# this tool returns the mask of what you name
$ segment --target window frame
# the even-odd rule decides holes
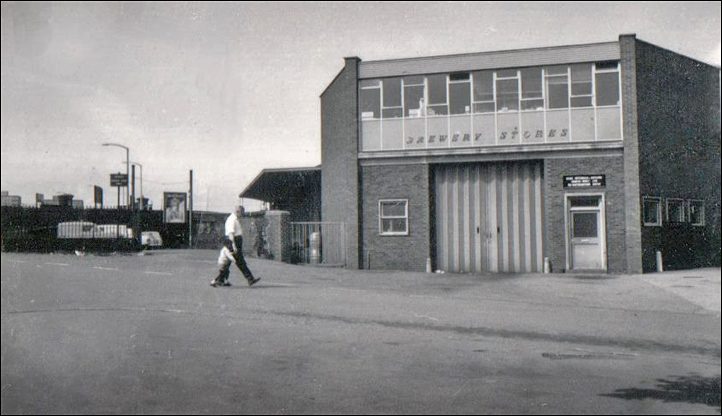
[[[359,111],[359,116],[361,121],[376,120],[380,121],[383,117],[382,91],[381,82],[380,78],[375,80],[363,80],[366,81],[378,81],[376,85],[367,85],[365,86],[360,83],[359,96],[359,107],[362,107],[363,98],[362,96],[364,90],[377,90],[379,95],[378,102],[378,106],[379,110],[378,114],[378,118],[374,117],[364,117],[362,111]]]
[[[687,206],[688,220],[691,225],[697,227],[703,227],[706,225],[705,210],[705,201],[698,199],[691,199],[687,201]],[[701,221],[697,223],[692,222],[692,203],[700,203],[699,207],[701,208],[701,216],[700,214]]]
[[[686,211],[686,204],[684,199],[680,198],[666,198],[666,219],[667,223],[678,224],[687,222]],[[681,216],[681,221],[670,221],[670,202],[679,202],[682,211]]]
[[[361,151],[376,151],[416,149],[437,149],[457,147],[485,147],[503,145],[499,141],[499,131],[511,123],[511,114],[518,114],[520,129],[528,123],[542,131],[543,116],[543,133],[533,138],[519,136],[519,144],[554,144],[573,141],[572,123],[581,125],[579,142],[623,140],[623,127],[620,63],[616,61],[604,62],[584,62],[511,68],[500,68],[386,77],[359,80],[359,99],[367,93],[373,101],[366,99],[374,107],[378,105],[378,117],[364,117],[364,112],[359,111],[359,122],[368,124],[370,134],[375,135],[378,129],[380,141],[374,137]],[[451,138],[454,118],[468,117],[470,126],[466,131],[473,137],[485,135],[483,141],[472,140],[454,145],[450,139],[447,145],[438,142],[431,145],[429,133],[432,120],[435,130],[443,130],[440,120],[446,120],[447,128],[443,135]],[[601,75],[606,83],[616,77],[617,103],[600,106],[598,102],[600,97],[598,79]],[[384,96],[389,85],[383,85],[392,79],[400,79],[400,104],[394,95],[391,107]],[[438,81],[439,98],[445,93],[445,103],[430,103],[432,77]],[[556,137],[549,130],[553,127],[564,128],[566,140]],[[420,139],[410,147],[407,131],[409,127]],[[591,84],[576,95],[573,90],[577,83]],[[385,123],[389,128],[389,145],[385,145]],[[586,114],[593,118],[593,122],[578,121]],[[424,124],[406,122],[423,118]],[[508,111],[502,111],[502,102],[509,105]],[[516,82],[516,89],[505,83]],[[525,113],[542,115],[527,117]],[[555,106],[551,106],[552,97],[555,97]],[[688,217],[689,207],[683,209]],[[525,91],[525,84],[529,84],[529,91]],[[614,120],[618,120],[619,126],[614,126]],[[458,121],[456,125],[462,126],[463,122]],[[377,127],[370,123],[379,122]],[[465,110],[468,101],[469,111]],[[540,90],[536,91],[538,81]],[[398,141],[398,132],[402,140]]]
[[[643,195],[642,202],[643,225],[647,227],[662,227],[662,197],[644,196]],[[645,213],[646,215],[645,203],[648,201],[655,201],[657,204],[657,222],[648,222]]]
[[[580,63],[578,64],[569,64],[570,73],[569,76],[569,86],[570,108],[574,109],[595,108],[595,90],[594,92],[595,84],[594,80],[595,78],[595,68],[594,64],[588,63]],[[588,83],[590,87],[590,92],[586,94],[574,94],[574,85],[575,84],[574,77],[575,74],[574,67],[584,66],[589,65],[589,74],[590,78]],[[579,106],[574,103],[574,98],[589,98],[589,105]]]
[[[379,199],[378,203],[379,227],[379,236],[409,236],[409,204],[408,199],[397,198],[395,199]],[[383,221],[386,219],[405,219],[405,231],[401,232],[385,232],[383,228]],[[398,203],[403,201],[404,205],[404,216],[384,216],[383,211],[383,203]]]

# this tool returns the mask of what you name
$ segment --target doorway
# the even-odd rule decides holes
[[[567,194],[566,202],[567,254],[567,269],[571,271],[607,271],[606,256],[606,232],[603,194]]]

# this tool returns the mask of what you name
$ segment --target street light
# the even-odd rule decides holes
[[[139,163],[133,161],[129,161],[130,164],[135,165],[140,167],[140,209],[142,210],[144,209],[144,205],[143,184],[143,165]]]
[[[126,179],[128,182],[130,175],[130,171],[129,173],[130,168],[129,157],[129,148],[123,145],[114,143],[103,143],[102,146],[113,146],[122,148],[126,150]],[[127,182],[126,185],[126,202],[129,203],[130,197],[130,190]]]

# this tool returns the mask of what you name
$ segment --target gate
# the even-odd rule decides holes
[[[333,266],[346,266],[345,223],[317,222],[291,222],[291,237],[292,263],[300,263]]]

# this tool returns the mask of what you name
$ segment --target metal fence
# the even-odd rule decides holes
[[[345,223],[319,222],[291,222],[291,239],[292,263],[300,263],[333,266],[346,266],[346,260]]]

